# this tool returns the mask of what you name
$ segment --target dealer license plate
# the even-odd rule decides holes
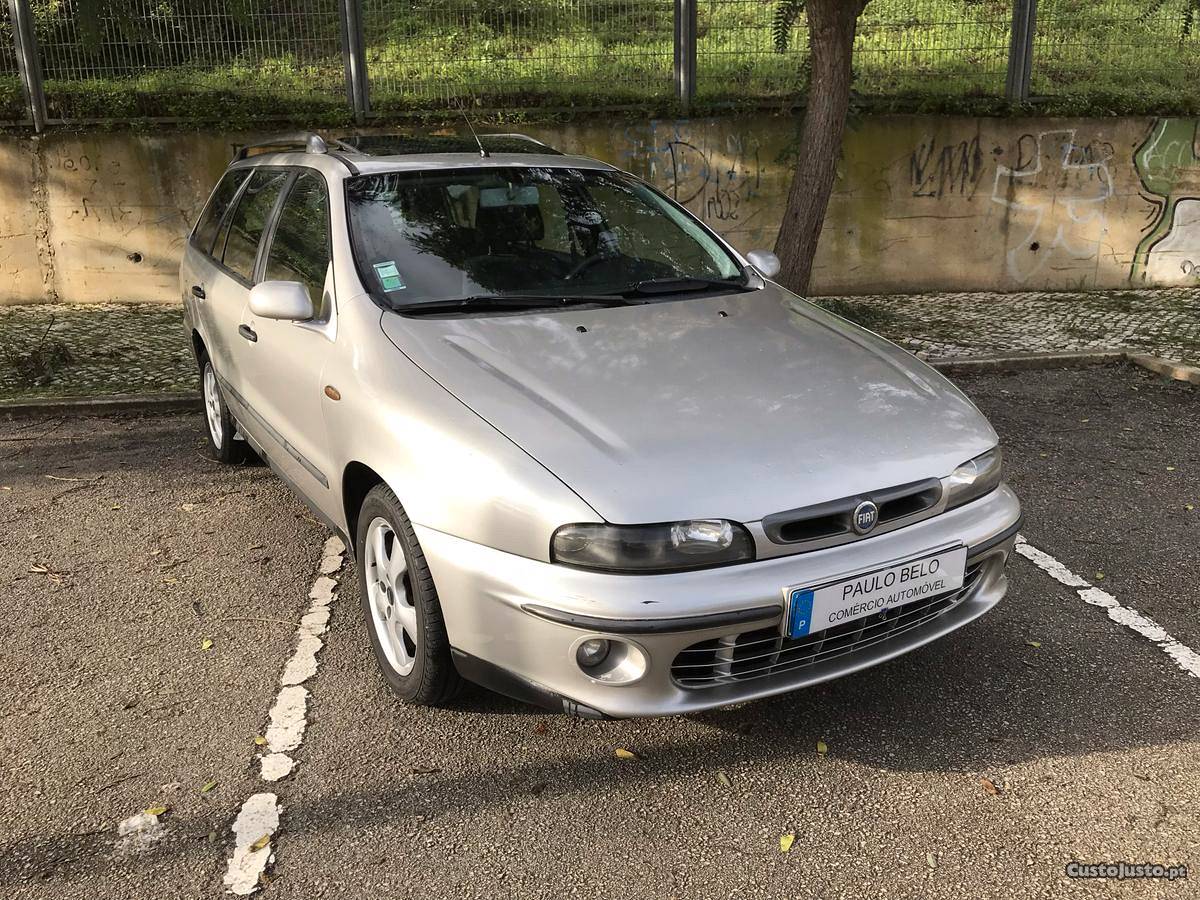
[[[938,551],[881,569],[812,587],[792,586],[784,589],[788,613],[785,621],[787,636],[795,638],[807,636],[841,624],[888,611],[904,605],[958,589],[963,585],[967,550],[963,545],[951,549]]]

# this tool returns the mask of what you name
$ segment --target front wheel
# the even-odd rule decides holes
[[[205,354],[200,361],[203,400],[210,456],[222,462],[230,464],[240,463],[245,460],[247,451],[245,442],[236,439],[236,425],[226,406],[215,370],[210,359]]]
[[[462,683],[451,659],[450,647],[435,586],[411,524],[393,491],[382,483],[369,492],[360,509],[356,540],[360,600],[375,658],[391,690],[410,705],[439,705],[454,697]]]

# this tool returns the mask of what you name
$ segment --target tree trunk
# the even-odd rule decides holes
[[[782,265],[777,281],[798,294],[807,294],[815,255],[837,168],[850,99],[851,63],[857,20],[868,0],[806,0],[812,75],[798,150],[798,158],[776,247]]]

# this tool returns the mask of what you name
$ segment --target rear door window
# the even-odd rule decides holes
[[[246,169],[230,171],[221,179],[204,209],[196,226],[193,236],[193,244],[205,254],[211,254],[214,243],[222,221],[229,206],[250,171]]]
[[[297,177],[281,209],[266,263],[264,279],[300,282],[307,288],[318,320],[327,318],[329,310],[324,308],[324,287],[330,259],[329,199],[324,179],[316,172],[303,172]]]
[[[259,244],[271,213],[291,173],[284,171],[260,169],[255,170],[243,192],[231,219],[222,257],[222,262],[228,269],[248,282],[252,281]]]

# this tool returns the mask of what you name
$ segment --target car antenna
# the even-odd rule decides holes
[[[462,116],[466,122],[471,133],[479,149],[481,158],[489,158],[490,155],[484,147],[470,120],[465,111],[461,111]]]

